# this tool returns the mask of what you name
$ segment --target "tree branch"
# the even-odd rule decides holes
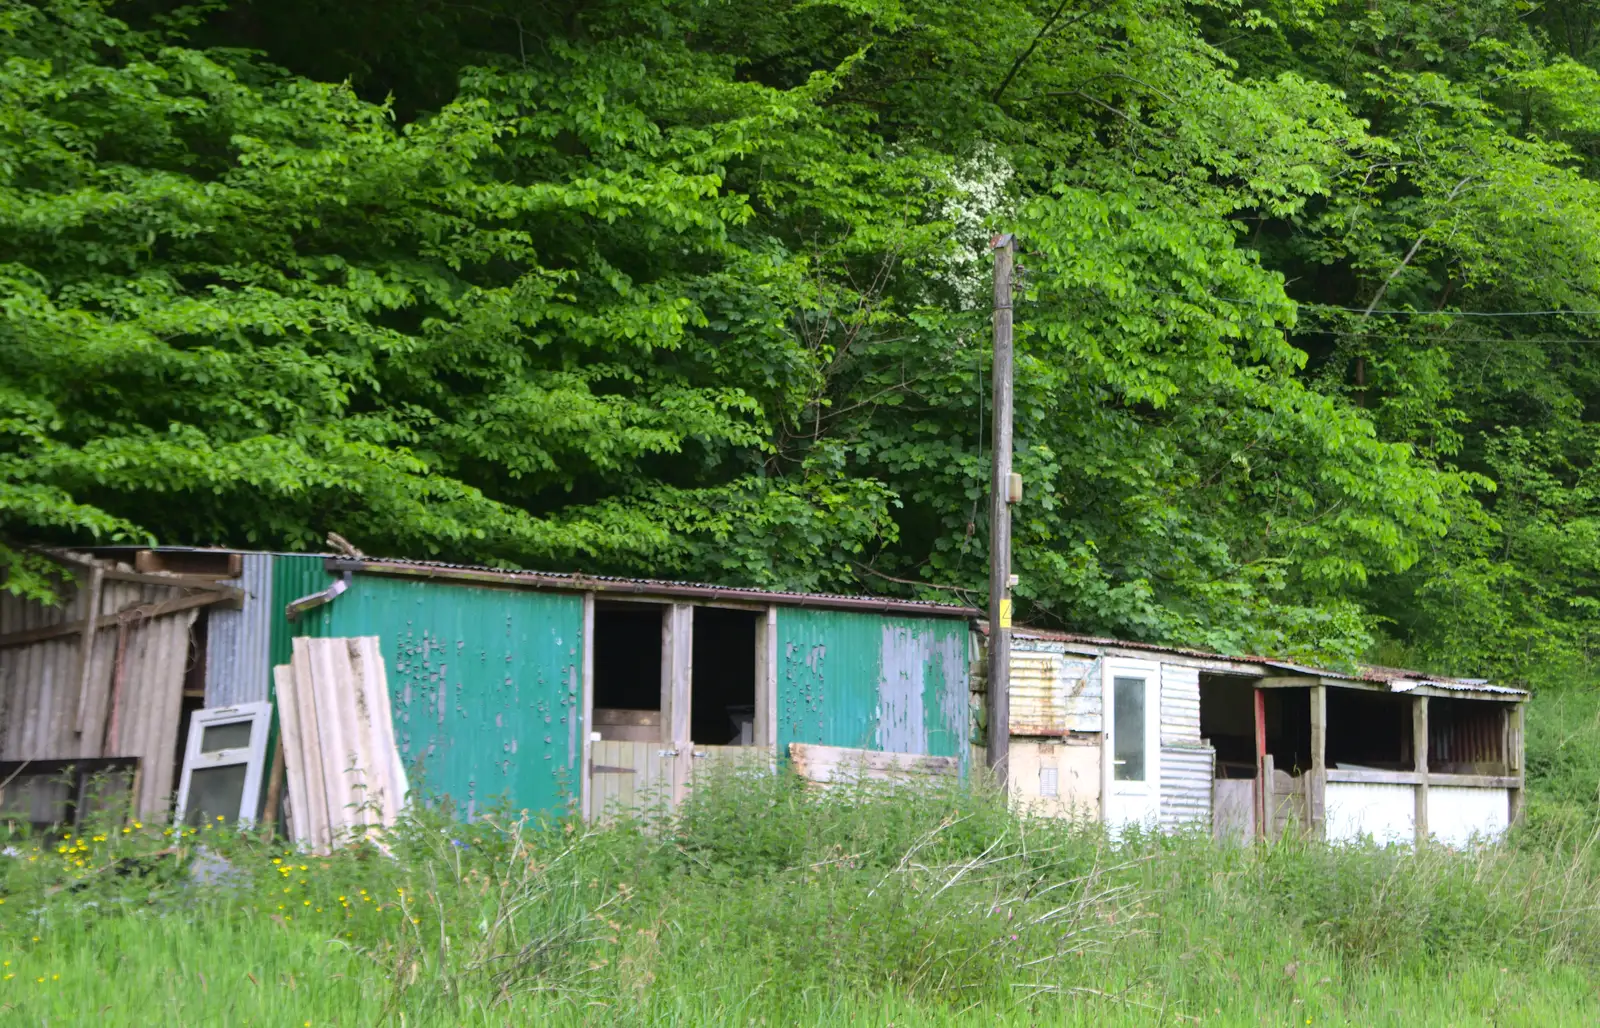
[[[1024,65],[1047,36],[1059,26],[1055,25],[1067,6],[1068,0],[1062,0],[1040,28],[1028,46],[1015,60],[1006,75],[991,95],[991,102],[998,104],[1002,96],[1012,83]],[[1065,28],[1080,21],[1108,5],[1112,0],[1101,0],[1069,20],[1060,24],[1059,28]]]

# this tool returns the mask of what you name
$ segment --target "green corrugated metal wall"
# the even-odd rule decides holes
[[[328,604],[306,612],[294,623],[275,624],[271,642],[275,664],[287,661],[293,636],[380,636],[394,709],[396,739],[414,782],[428,796],[448,795],[468,817],[504,797],[518,810],[561,812],[578,792],[578,770],[583,734],[581,697],[582,599],[576,595],[356,574],[349,590]],[[323,570],[321,558],[288,557],[275,566],[275,595],[291,599],[325,589],[334,579]]]
[[[274,555],[273,560],[273,616],[269,638],[269,653],[272,666],[287,664],[292,657],[292,639],[297,636],[325,636],[320,619],[305,615],[290,623],[284,616],[284,608],[292,601],[328,588],[334,577],[324,569],[324,557]],[[276,703],[275,685],[273,696]]]
[[[964,767],[969,758],[969,714],[966,621],[956,619],[922,618],[780,607],[778,613],[778,671],[777,708],[779,753],[786,753],[789,742],[802,742],[874,750],[960,757]]]

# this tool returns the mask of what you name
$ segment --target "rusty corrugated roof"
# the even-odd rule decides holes
[[[1232,655],[1192,648],[1033,628],[1020,627],[1013,629],[1013,635],[1092,646],[1113,646],[1186,656],[1198,659],[1257,664],[1274,669],[1307,675],[1389,685],[1408,683],[1464,692],[1496,693],[1511,696],[1528,696],[1527,690],[1489,683],[1483,680],[1434,675],[1419,671],[1372,665],[1359,665],[1352,671],[1339,671],[1255,655]],[[987,623],[982,623],[979,630],[987,633]]]

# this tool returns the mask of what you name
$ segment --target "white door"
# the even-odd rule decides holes
[[[1153,830],[1159,825],[1159,745],[1160,665],[1155,662],[1108,659],[1103,668],[1103,689],[1106,744],[1103,751],[1108,766],[1105,772],[1106,822],[1113,832],[1135,823]]]

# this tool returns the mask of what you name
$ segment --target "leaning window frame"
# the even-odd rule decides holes
[[[176,825],[183,825],[187,812],[193,771],[242,764],[246,767],[238,821],[240,827],[253,827],[260,797],[273,706],[267,702],[253,702],[198,710],[192,713],[182,768],[174,819]],[[250,745],[205,753],[200,752],[206,729],[241,722],[251,723]]]

